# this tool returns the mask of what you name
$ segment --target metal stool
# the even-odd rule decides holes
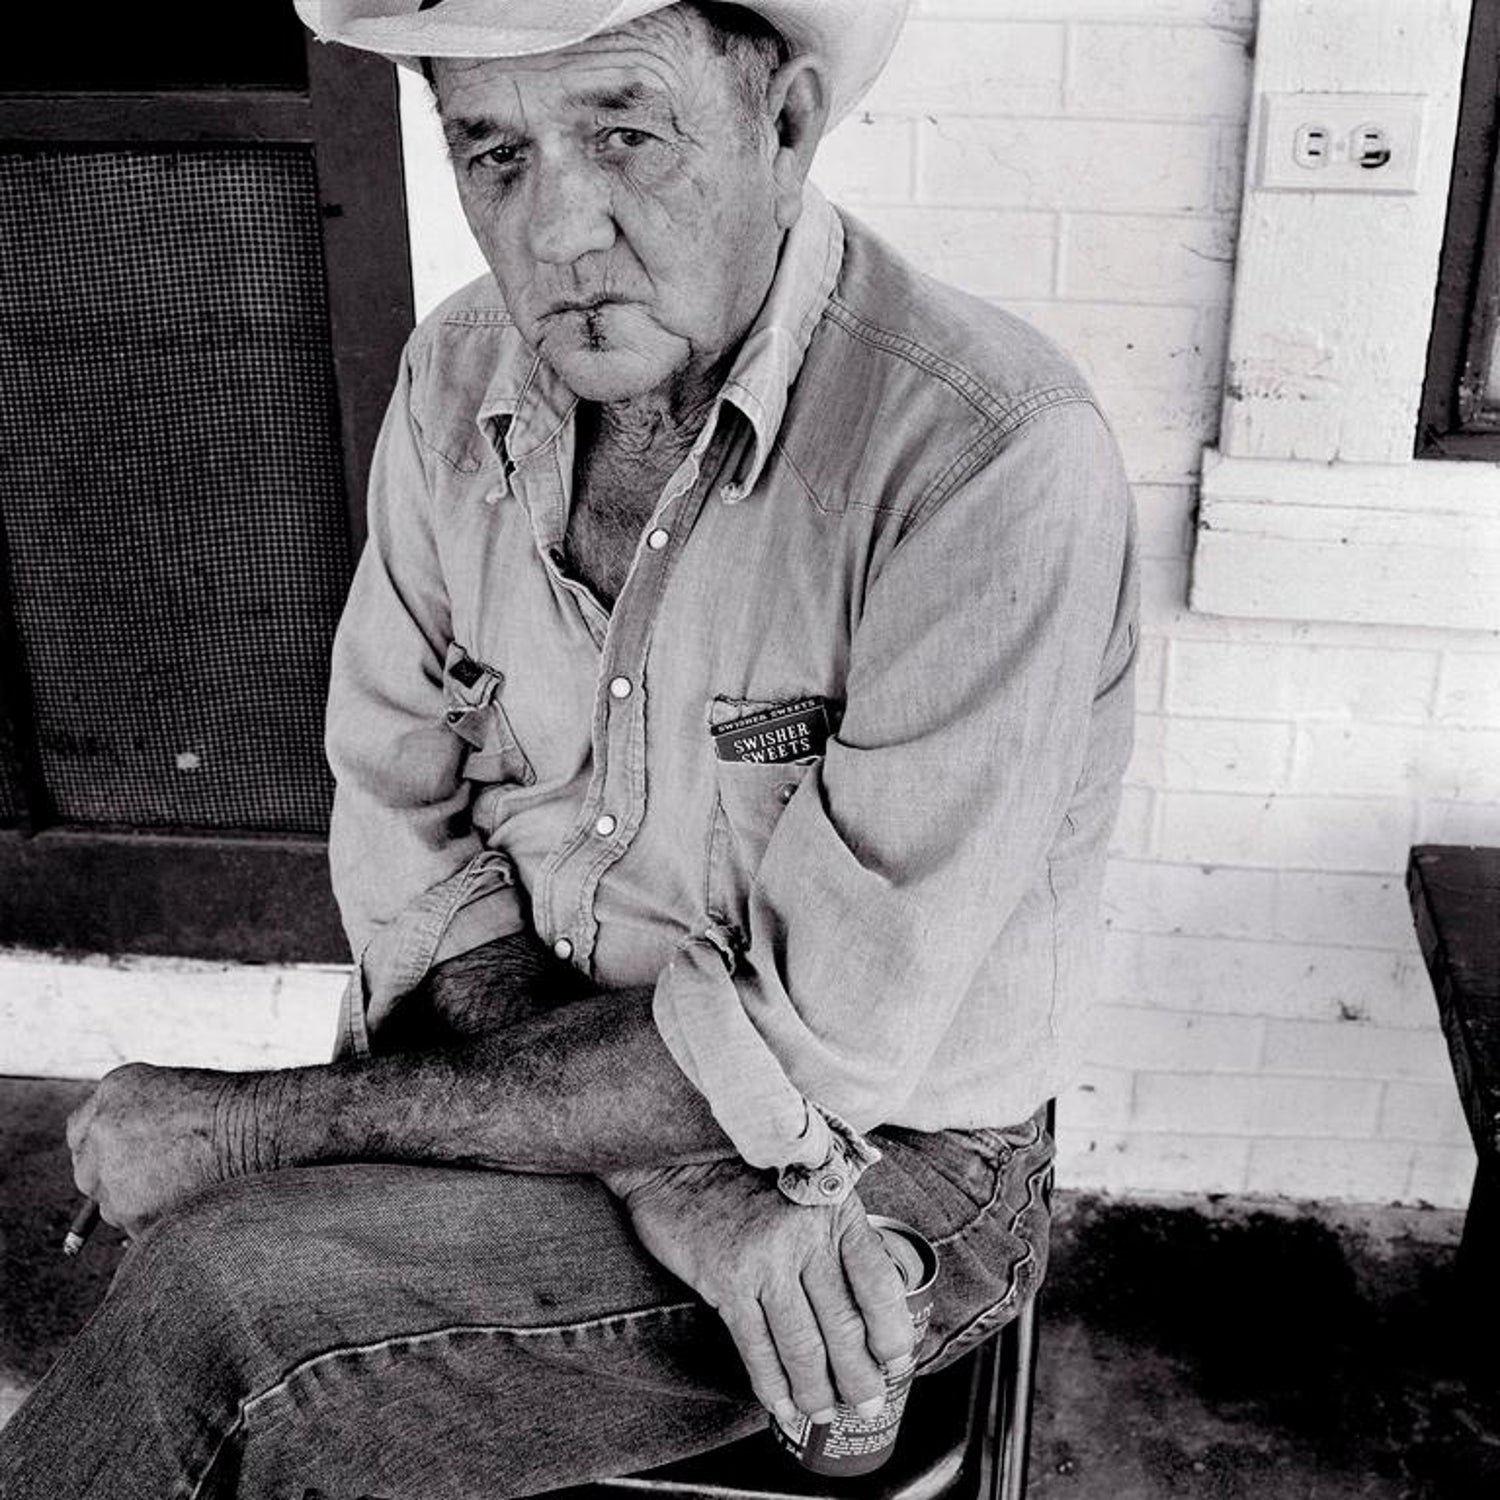
[[[651,1470],[563,1492],[568,1500],[1024,1500],[1037,1343],[1037,1311],[1034,1298],[1000,1332],[941,1371],[914,1382],[893,1457],[879,1470],[864,1476],[836,1481],[805,1471],[780,1450],[768,1432],[753,1435],[708,1453]]]

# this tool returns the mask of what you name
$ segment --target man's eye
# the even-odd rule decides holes
[[[472,158],[470,165],[474,167],[505,169],[516,165],[520,158],[521,152],[518,146],[511,144],[503,144],[479,153]]]
[[[606,132],[605,138],[609,144],[621,146],[632,150],[640,148],[654,139],[651,134],[643,130],[629,127],[615,127]]]

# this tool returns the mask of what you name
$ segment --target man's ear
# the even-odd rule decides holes
[[[815,56],[807,55],[792,58],[773,75],[767,98],[774,131],[773,169],[777,223],[783,231],[791,227],[801,212],[803,186],[827,121],[828,102],[821,64]]]

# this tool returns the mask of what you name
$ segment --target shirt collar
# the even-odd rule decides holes
[[[785,238],[775,278],[759,316],[744,341],[722,389],[720,402],[731,402],[750,424],[753,440],[746,459],[723,496],[731,502],[748,495],[757,484],[782,424],[790,395],[814,331],[823,314],[839,274],[844,250],[842,225],[835,210],[813,185],[806,185],[802,212]]]
[[[837,212],[816,187],[806,184],[802,213],[784,239],[774,280],[760,312],[742,344],[693,452],[700,454],[717,428],[725,403],[733,406],[749,424],[751,438],[737,473],[720,493],[731,504],[747,496],[757,484],[782,424],[791,389],[837,279],[843,256],[844,235]],[[503,340],[498,361],[477,415],[482,429],[509,470],[539,449],[550,445],[571,422],[578,399],[517,335]]]

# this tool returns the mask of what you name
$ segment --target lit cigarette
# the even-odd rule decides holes
[[[86,1198],[76,1213],[63,1242],[62,1251],[65,1256],[76,1256],[82,1249],[100,1221],[100,1206],[93,1198]]]

